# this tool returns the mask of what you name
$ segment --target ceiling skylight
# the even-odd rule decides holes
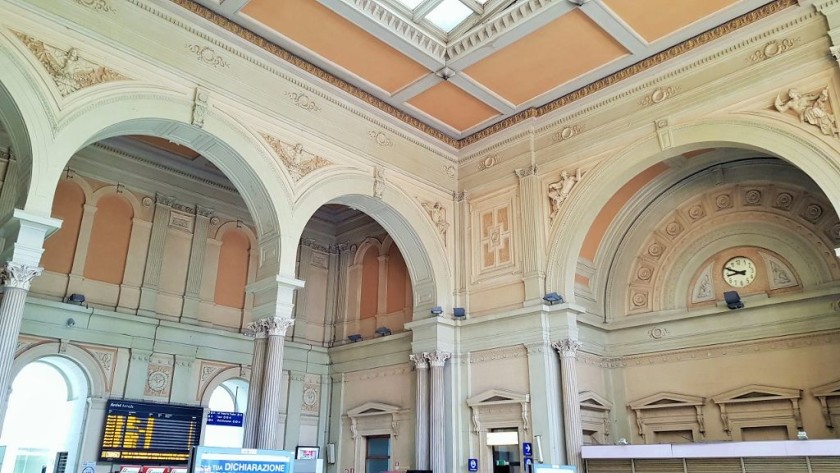
[[[472,14],[473,10],[468,7],[459,0],[444,0],[428,14],[425,18],[437,27],[447,33],[451,31]]]
[[[398,0],[396,1],[405,6],[409,9],[412,10],[420,4],[423,0]]]

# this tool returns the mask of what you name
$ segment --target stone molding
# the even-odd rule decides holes
[[[470,353],[469,362],[471,364],[497,361],[499,360],[523,358],[527,356],[527,351],[522,345],[515,345],[517,346],[504,347]]]

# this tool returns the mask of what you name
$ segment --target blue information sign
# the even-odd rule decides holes
[[[533,471],[533,459],[529,457],[526,457],[523,463],[525,472],[528,473],[532,473]]]
[[[527,457],[533,456],[532,455],[532,444],[527,442],[522,443],[522,447],[523,455]]]
[[[207,425],[232,426],[242,427],[244,423],[244,414],[235,412],[209,411],[207,419]]]
[[[292,452],[284,451],[205,447],[196,447],[193,461],[190,463],[191,473],[293,473],[293,462],[294,456]]]
[[[471,459],[468,459],[468,471],[473,472],[477,472],[478,470],[478,459],[473,458],[469,458]]]

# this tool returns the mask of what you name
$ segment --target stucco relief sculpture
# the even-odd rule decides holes
[[[421,204],[426,211],[437,228],[439,233],[445,238],[446,236],[446,232],[449,226],[446,220],[446,210],[440,202],[423,202]]]
[[[194,96],[194,102],[192,118],[192,124],[200,128],[204,126],[205,119],[209,105],[209,91],[201,87],[197,87]]]
[[[574,176],[570,176],[566,170],[561,172],[560,180],[549,185],[548,190],[548,195],[551,205],[551,209],[550,218],[553,220],[556,216],[564,201],[566,200],[574,186],[582,179],[582,174],[580,168],[578,168]]]
[[[376,167],[374,171],[374,178],[373,197],[380,199],[382,199],[383,194],[385,185],[384,170],[382,167]]]
[[[118,80],[127,80],[128,78],[109,68],[95,64],[80,57],[77,48],[71,48],[65,51],[22,33],[14,32],[15,34],[34,55],[47,71],[54,81],[61,95],[66,96],[78,90],[102,83]]]
[[[304,177],[314,171],[321,168],[332,164],[332,162],[320,156],[314,155],[308,159],[304,156],[308,154],[300,143],[293,145],[289,145],[269,135],[263,134],[262,136],[277,154],[287,169],[294,182],[297,182]]]
[[[823,134],[834,136],[838,134],[835,117],[831,111],[828,88],[826,87],[821,90],[818,94],[802,94],[797,89],[793,88],[788,91],[788,97],[785,101],[780,95],[776,97],[775,107],[778,111],[783,113],[789,110],[792,110],[797,113],[801,122],[806,122],[811,125],[816,126],[820,129]]]

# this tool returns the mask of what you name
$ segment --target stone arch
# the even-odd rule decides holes
[[[355,252],[353,264],[361,264],[367,251],[374,249],[377,251],[377,255],[381,256],[385,253],[383,249],[384,245],[383,243],[372,237],[368,237],[362,242],[356,252]]]
[[[16,190],[18,197],[14,203],[16,208],[24,208],[31,182],[37,181],[46,163],[46,159],[49,155],[47,149],[52,127],[52,117],[48,114],[52,107],[52,103],[37,86],[38,82],[32,74],[29,67],[12,52],[16,49],[4,35],[0,33],[0,42],[5,43],[0,49],[0,121],[4,124],[9,136],[12,150],[18,165],[17,176],[18,186]],[[39,214],[49,216],[49,208]]]
[[[203,127],[194,126],[186,121],[192,114],[193,102],[180,93],[140,87],[107,91],[92,96],[82,104],[69,109],[61,120],[59,130],[49,152],[51,160],[44,176],[31,184],[28,206],[34,209],[49,208],[57,179],[73,154],[89,144],[112,137],[126,135],[148,135],[164,138],[197,151],[219,168],[232,182],[239,192],[255,221],[261,245],[266,255],[265,267],[276,275],[276,255],[279,259],[281,234],[280,221],[288,221],[290,216],[289,190],[283,183],[277,164],[259,143],[257,137],[216,107],[208,110]]]
[[[243,373],[243,370],[239,366],[227,368],[216,373],[214,377],[210,379],[204,387],[200,395],[200,404],[206,407],[208,404],[214,390],[224,382],[233,379],[241,379],[248,382],[249,378],[249,373]]]
[[[298,200],[289,236],[299,240],[306,224],[318,208],[327,203],[343,204],[366,213],[384,228],[402,251],[413,287],[414,314],[428,314],[428,309],[434,305],[451,306],[451,277],[445,247],[437,231],[420,205],[399,189],[387,183],[381,199],[373,197],[374,180],[372,175],[342,172],[326,176],[317,185],[308,189]],[[284,258],[280,268],[287,268],[286,272],[293,273],[294,259],[292,254],[290,260]]]
[[[136,219],[146,213],[140,200],[135,196],[133,192],[122,190],[120,187],[112,185],[108,185],[94,191],[86,202],[86,204],[96,206],[102,198],[108,195],[118,195],[127,201],[132,208],[133,215]],[[87,192],[85,197],[88,198]]]
[[[59,356],[69,359],[81,368],[87,379],[91,397],[98,398],[106,398],[109,393],[107,376],[104,370],[96,358],[83,348],[70,344],[62,344],[58,342],[49,342],[36,345],[26,349],[16,356],[12,366],[10,379],[14,379],[27,364],[47,356]]]
[[[229,221],[219,226],[212,238],[216,240],[221,240],[226,233],[230,231],[240,231],[247,237],[251,245],[251,248],[258,248],[258,241],[257,237],[251,229],[251,228],[246,225],[237,226],[237,221]]]
[[[836,213],[840,205],[840,163],[834,158],[840,150],[808,131],[766,116],[748,116],[738,114],[667,127],[658,131],[669,135],[672,146],[662,150],[657,134],[652,134],[624,148],[603,161],[590,171],[574,190],[571,197],[558,213],[550,232],[546,278],[546,290],[559,292],[573,303],[576,262],[586,235],[599,211],[616,192],[633,177],[654,164],[683,153],[700,149],[726,147],[753,150],[783,159],[800,169],[813,179],[830,201]],[[573,222],[577,225],[562,225],[561,222]]]

